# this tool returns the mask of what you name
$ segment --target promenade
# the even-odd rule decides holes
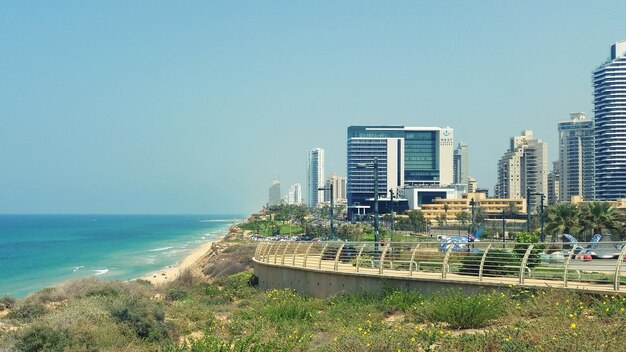
[[[524,244],[493,242],[476,242],[469,245],[443,244],[439,242],[396,242],[383,245],[370,242],[289,242],[263,241],[258,244],[254,259],[258,266],[264,265],[269,280],[283,286],[288,286],[299,273],[317,274],[317,285],[328,280],[329,285],[346,285],[336,277],[354,280],[360,278],[405,281],[407,285],[417,281],[430,285],[457,287],[503,287],[516,286],[532,288],[557,288],[603,294],[615,294],[626,295],[626,270],[623,264],[626,253],[622,242],[605,242],[593,244],[597,249],[594,253],[610,259],[591,258],[585,250],[564,247],[562,243],[548,244]],[[276,281],[278,276],[286,274],[276,269],[290,269],[289,277]],[[582,248],[587,247],[589,243],[579,243]],[[301,280],[297,280],[301,288]],[[338,292],[336,287],[332,292]]]

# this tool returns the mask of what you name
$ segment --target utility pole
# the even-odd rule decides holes
[[[545,234],[543,232],[544,219],[543,218],[543,200],[546,196],[542,193],[541,194],[541,242],[545,242],[546,238]]]
[[[394,194],[393,189],[390,189],[389,192],[390,192],[391,206],[391,231],[393,234],[394,230]]]
[[[530,233],[531,229],[530,231],[531,223],[530,225],[531,219],[531,213],[530,202],[531,192],[530,188],[527,188],[526,194],[527,222],[527,232]]]

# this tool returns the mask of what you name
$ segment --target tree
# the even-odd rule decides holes
[[[580,210],[576,205],[569,203],[557,203],[547,209],[546,214],[546,232],[550,233],[553,237],[553,238],[560,234],[561,235],[566,233],[571,234],[573,229],[579,227],[579,219],[581,214]]]
[[[614,209],[609,202],[593,201],[581,209],[581,226],[583,230],[593,230],[593,234],[602,234],[602,229],[615,229],[616,225],[616,214]]]
[[[420,210],[414,210],[407,212],[407,214],[410,222],[413,226],[415,232],[418,232],[420,228],[422,228],[426,223],[426,221],[423,212]]]

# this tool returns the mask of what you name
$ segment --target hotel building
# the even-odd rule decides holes
[[[400,186],[435,186],[453,184],[453,129],[436,127],[374,126],[350,126],[347,130],[347,198],[349,211],[355,207],[362,206],[369,207],[374,196],[374,171],[371,165],[376,158],[378,165],[378,189],[379,197],[386,198],[391,189],[396,195]],[[366,163],[370,167],[361,167]]]

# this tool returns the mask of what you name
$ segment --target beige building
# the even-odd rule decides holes
[[[547,196],[548,188],[547,176],[548,174],[547,157],[548,151],[547,144],[537,139],[533,139],[532,131],[524,130],[521,135],[512,137],[510,141],[510,146],[508,150],[500,160],[498,164],[498,182],[495,188],[495,196],[500,198],[515,199],[526,197],[526,190],[529,189],[533,193],[541,193]],[[537,206],[535,198],[531,198],[531,206],[535,207]]]
[[[501,214],[503,210],[505,211],[509,209],[510,204],[514,204],[519,214],[526,214],[526,204],[525,199],[519,198],[501,199],[491,198],[487,198],[484,193],[468,193],[460,199],[444,199],[438,198],[434,200],[434,204],[423,204],[421,209],[426,219],[432,221],[436,220],[439,215],[445,214],[448,222],[452,222],[456,221],[456,214],[463,212],[471,212],[471,208],[470,203],[473,198],[476,203],[475,206],[483,209],[487,215],[494,215]]]

